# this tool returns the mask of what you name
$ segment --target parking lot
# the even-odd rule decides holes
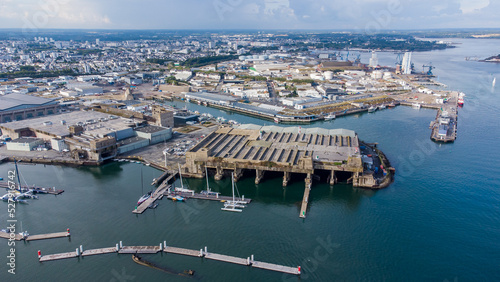
[[[177,133],[175,129],[174,130],[173,138],[165,142],[128,152],[120,156],[139,157],[150,163],[165,167],[165,161],[169,169],[176,169],[178,164],[184,164],[185,160],[184,156],[186,151],[195,145],[207,135],[216,130],[219,127],[213,126],[208,128],[200,125],[194,125],[200,129],[189,133]]]

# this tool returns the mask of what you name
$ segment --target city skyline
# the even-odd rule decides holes
[[[277,29],[354,30],[372,32],[388,29],[413,29],[417,26],[421,29],[456,28],[495,28],[500,26],[500,20],[496,15],[500,8],[500,4],[487,0],[474,1],[470,0],[452,0],[436,2],[427,0],[419,1],[400,1],[358,0],[348,3],[342,1],[310,0],[305,1],[287,0],[257,0],[253,1],[231,0],[216,0],[208,1],[190,0],[181,2],[168,0],[160,2],[147,0],[139,2],[133,1],[110,1],[102,2],[94,0],[77,1],[73,0],[49,0],[43,1],[23,0],[19,1],[5,0],[0,3],[0,8],[3,12],[0,16],[0,27],[7,28],[39,29],[50,28],[89,29]]]

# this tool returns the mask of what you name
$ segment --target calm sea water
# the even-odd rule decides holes
[[[7,240],[0,241],[0,281],[186,281],[190,279],[159,272],[133,263],[130,256],[113,254],[43,263],[37,261],[37,249],[46,254],[72,251],[80,245],[87,249],[113,246],[121,240],[127,245],[156,245],[166,240],[168,245],[196,249],[207,246],[210,251],[242,257],[253,255],[258,260],[292,266],[302,265],[303,271],[301,278],[219,262],[173,255],[145,255],[149,260],[180,272],[186,269],[196,269],[196,279],[204,281],[357,281],[361,280],[416,281],[500,281],[500,170],[497,164],[500,156],[496,147],[500,136],[498,125],[500,106],[500,91],[490,88],[493,77],[500,77],[500,65],[465,61],[466,56],[486,57],[498,53],[499,40],[461,40],[455,49],[413,54],[416,68],[431,61],[437,68],[434,72],[450,89],[464,91],[467,95],[465,107],[459,113],[458,140],[453,144],[441,145],[430,142],[428,125],[435,116],[435,110],[419,110],[403,107],[316,123],[313,127],[354,129],[364,141],[378,143],[397,170],[395,181],[389,188],[377,192],[338,185],[332,188],[324,183],[314,183],[310,198],[310,208],[306,220],[298,218],[304,186],[302,179],[298,176],[286,190],[281,187],[281,176],[271,174],[258,186],[250,174],[237,184],[240,193],[255,200],[240,214],[221,212],[221,203],[192,200],[185,203],[174,203],[167,200],[160,201],[157,209],[138,216],[131,213],[143,190],[153,189],[149,184],[160,172],[152,168],[130,163],[114,163],[99,167],[71,168],[57,166],[21,165],[20,170],[27,183],[62,188],[67,191],[59,196],[44,196],[16,208],[16,217],[31,234],[58,232],[71,228],[71,238],[16,244],[16,275],[7,274]],[[271,124],[254,118],[232,114],[191,104],[175,103],[183,106],[246,123]],[[228,179],[217,181],[210,179],[211,188],[230,196],[230,183]],[[393,53],[380,53],[381,64],[393,65],[396,57]],[[186,180],[190,187],[199,190],[206,189],[205,180]],[[0,225],[7,225],[7,204],[0,204]],[[0,176],[5,177],[13,164],[1,164]],[[362,54],[363,61],[367,61],[369,54]],[[143,189],[141,183],[141,168],[144,176]]]

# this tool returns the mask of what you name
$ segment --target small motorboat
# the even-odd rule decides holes
[[[171,200],[176,201],[183,201],[186,199],[181,196],[178,195],[171,198],[173,199]]]

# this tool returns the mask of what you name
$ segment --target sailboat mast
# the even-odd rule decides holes
[[[144,194],[143,189],[143,174],[142,165],[141,167],[141,193]]]
[[[209,195],[210,191],[208,176],[207,167],[205,166],[206,179],[207,183],[207,192]]]
[[[235,198],[234,183],[234,173],[230,174],[232,175],[232,193],[233,203],[235,202]]]
[[[179,162],[178,164],[179,172],[181,184],[181,187],[183,190],[184,186],[183,188],[183,183],[181,169]]]
[[[21,191],[21,186],[20,177],[18,169],[17,161],[14,158],[15,164],[16,173],[17,177],[19,189],[17,190]]]

